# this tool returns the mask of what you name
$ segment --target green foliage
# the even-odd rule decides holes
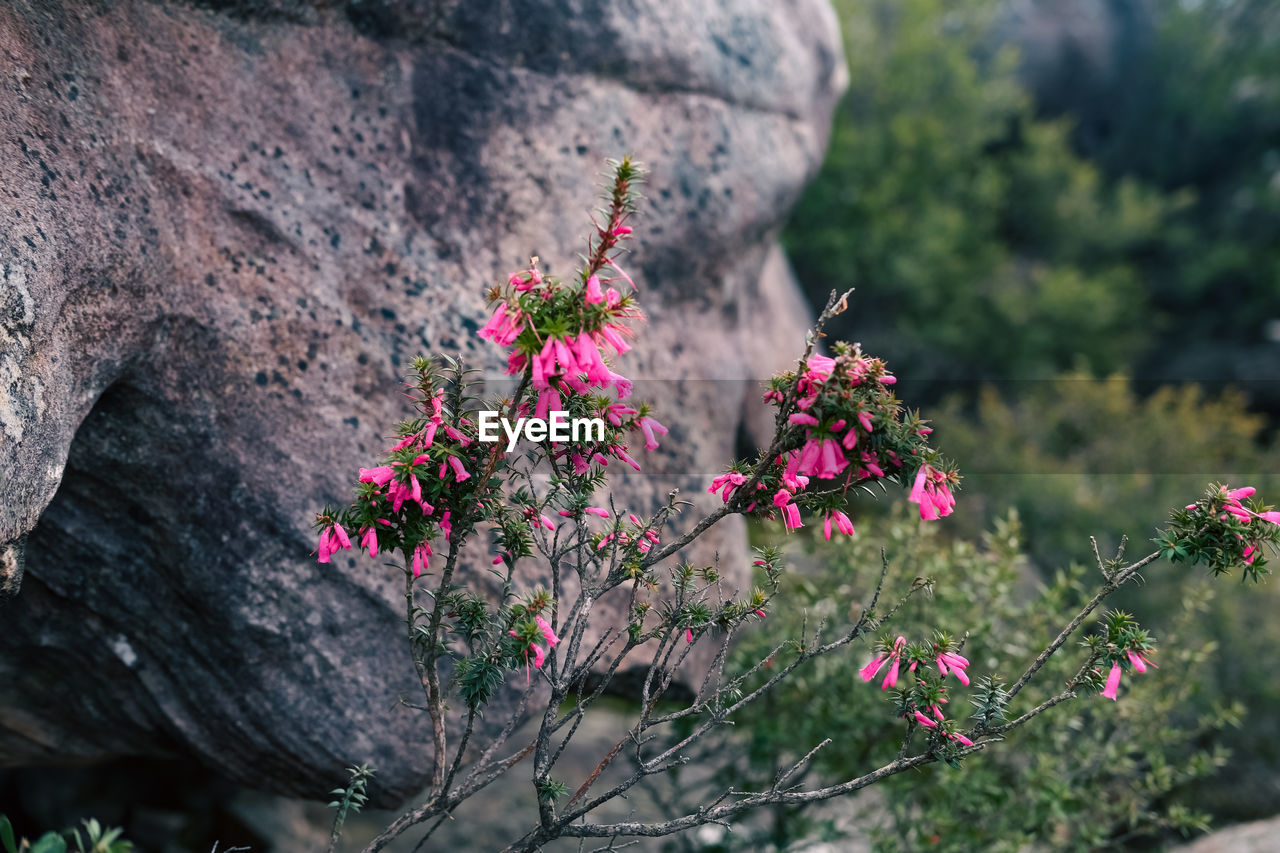
[[[488,658],[471,658],[459,658],[456,670],[455,683],[461,697],[469,709],[480,711],[490,698],[495,690],[502,684],[507,671],[498,663]]]
[[[122,828],[105,828],[95,818],[82,821],[83,829],[71,827],[60,832],[46,832],[33,842],[15,837],[12,825],[7,816],[0,814],[0,849],[5,853],[65,853],[69,850],[68,839],[74,844],[74,853],[131,853],[134,849],[133,843],[121,838]]]
[[[955,457],[964,461],[966,495],[953,517],[966,535],[978,535],[986,519],[1016,505],[1026,525],[1030,553],[1041,565],[1050,566],[1070,560],[1088,535],[1099,534],[1104,553],[1115,548],[1122,533],[1135,541],[1149,540],[1164,521],[1163,508],[1183,505],[1202,492],[1206,479],[1225,478],[1234,486],[1252,485],[1267,493],[1280,485],[1280,478],[1263,473],[1278,470],[1279,455],[1260,446],[1265,419],[1248,411],[1243,394],[1226,388],[1211,397],[1196,385],[1160,388],[1145,398],[1138,395],[1130,381],[1120,375],[1097,381],[1082,373],[1070,373],[1050,381],[1018,384],[1016,397],[1005,397],[994,386],[982,389],[975,404],[957,394],[936,410],[934,424]]]
[[[1157,195],[1128,180],[1105,181],[1094,166],[1071,153],[1067,123],[1038,120],[1016,77],[1016,57],[1011,50],[990,51],[996,5],[990,0],[877,0],[858,2],[836,2],[844,27],[852,87],[837,111],[827,162],[800,202],[784,238],[801,281],[816,299],[834,284],[857,287],[848,320],[855,328],[832,327],[888,355],[903,375],[1043,377],[1074,365],[1082,354],[1092,369],[1105,372],[1127,364],[1145,342],[1141,323],[1147,304],[1142,272],[1132,261],[1182,199]]]
[[[1150,49],[1141,54],[1125,87],[1139,95],[1107,117],[1110,132],[1089,141],[1089,153],[1109,176],[1131,175],[1163,191],[1186,191],[1190,201],[1169,223],[1145,263],[1158,275],[1159,287],[1151,292],[1156,306],[1175,319],[1180,334],[1158,346],[1154,365],[1189,345],[1199,355],[1261,342],[1264,322],[1275,317],[1280,264],[1280,194],[1277,189],[1280,129],[1280,52],[1274,47],[1280,12],[1272,0],[1185,2],[1181,0],[1156,0],[1157,29]]]
[[[133,850],[133,846],[130,842],[119,839],[123,832],[122,828],[106,828],[100,825],[96,819],[83,820],[84,834],[83,838],[79,829],[69,830],[76,845],[77,853],[128,853]]]
[[[563,782],[549,778],[537,780],[535,784],[539,800],[549,802],[553,804],[564,798],[568,793],[568,786]]]
[[[937,412],[936,429],[954,456],[965,461],[965,493],[951,520],[961,535],[977,535],[985,518],[1016,508],[1026,527],[1027,552],[1043,574],[1081,554],[1081,543],[1097,533],[1104,555],[1116,547],[1122,533],[1138,544],[1154,538],[1165,549],[1170,542],[1163,508],[1181,506],[1203,492],[1204,481],[1220,477],[1233,487],[1256,486],[1262,494],[1275,494],[1279,481],[1280,451],[1261,445],[1265,419],[1248,411],[1243,394],[1227,389],[1211,397],[1196,386],[1164,387],[1143,399],[1122,376],[1099,381],[1074,373],[1049,382],[1021,384],[1017,399],[1005,399],[994,388],[983,389],[975,406],[953,398]],[[1226,819],[1253,819],[1274,813],[1274,800],[1262,792],[1280,760],[1280,720],[1267,710],[1280,704],[1280,686],[1273,677],[1280,630],[1271,614],[1280,609],[1280,588],[1265,582],[1248,595],[1209,600],[1199,620],[1184,631],[1181,642],[1189,648],[1216,644],[1218,664],[1204,676],[1199,690],[1189,699],[1187,713],[1211,714],[1216,707],[1240,702],[1250,710],[1250,728],[1224,732],[1219,740],[1233,752],[1231,770],[1211,785],[1195,786],[1196,804]],[[1181,613],[1183,590],[1206,571],[1175,553],[1178,584],[1150,583],[1138,594],[1122,591],[1119,602],[1125,608],[1141,608],[1146,622],[1154,624]],[[1206,530],[1182,547],[1227,545],[1221,534]]]
[[[331,833],[331,851],[340,836],[342,829],[349,814],[358,813],[367,802],[367,786],[376,771],[366,763],[355,767],[349,767],[350,780],[344,787],[333,789],[330,793],[338,797],[327,805],[336,810]]]
[[[1037,723],[1006,734],[1007,742],[977,758],[882,781],[885,809],[872,832],[879,850],[1015,851],[1029,846],[1060,850],[1091,850],[1120,838],[1198,830],[1207,819],[1174,793],[1190,780],[1210,777],[1226,758],[1222,750],[1202,747],[1202,736],[1235,720],[1238,710],[1188,713],[1189,703],[1210,671],[1211,651],[1186,640],[1212,594],[1203,577],[1167,580],[1172,570],[1166,564],[1148,570],[1179,590],[1184,609],[1158,624],[1164,651],[1158,669],[1126,674],[1118,704],[1098,697],[1102,676],[1076,700],[1052,708]],[[944,540],[934,529],[901,515],[868,524],[793,589],[807,609],[810,626],[819,617],[836,627],[856,617],[875,582],[883,541],[892,567],[888,585],[930,578],[933,596],[912,598],[892,620],[890,633],[920,637],[938,629],[963,638],[973,680],[967,689],[951,683],[947,715],[962,724],[993,723],[1028,711],[1060,689],[1092,656],[1088,648],[1055,655],[1010,705],[1003,686],[1019,674],[1088,597],[1097,569],[1073,565],[1037,586],[1023,549],[1017,513],[996,524],[981,546]],[[852,778],[894,758],[909,728],[900,716],[902,698],[858,677],[872,650],[864,646],[848,654],[819,659],[789,678],[776,695],[737,719],[736,730],[750,734],[750,768],[733,781],[744,790],[767,783],[779,767],[833,734],[837,743],[817,754],[813,773],[823,778]],[[738,666],[747,666],[798,631],[803,615],[790,607],[744,638],[734,657]],[[1098,657],[1113,649],[1150,647],[1150,638],[1125,614],[1112,612],[1093,621]],[[770,840],[794,841],[813,830],[805,815],[779,810]],[[973,709],[969,722],[963,723],[965,705]]]

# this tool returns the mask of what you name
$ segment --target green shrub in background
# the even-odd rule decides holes
[[[990,51],[995,3],[985,0],[878,0],[838,3],[850,65],[851,89],[837,111],[827,160],[800,202],[784,238],[800,281],[819,300],[833,280],[857,287],[844,327],[832,330],[892,354],[900,374],[908,378],[1048,377],[1083,360],[1093,371],[1106,372],[1125,366],[1148,342],[1148,286],[1133,259],[1158,239],[1163,222],[1186,200],[1149,191],[1129,180],[1105,181],[1096,168],[1070,151],[1068,123],[1039,121],[1016,76],[1016,56],[1011,50]]]
[[[1204,830],[1208,818],[1185,796],[1169,796],[1191,781],[1211,777],[1227,756],[1205,736],[1242,718],[1235,702],[1194,710],[1204,683],[1210,679],[1219,653],[1192,640],[1194,624],[1211,604],[1213,594],[1202,571],[1165,563],[1152,567],[1147,586],[1164,585],[1181,606],[1160,616],[1136,613],[1157,635],[1168,655],[1157,656],[1159,668],[1126,682],[1128,692],[1118,705],[1096,696],[1052,709],[1042,727],[1011,733],[999,755],[894,778],[870,795],[869,820],[858,822],[881,850],[1016,851],[1035,843],[1056,850],[1091,850],[1129,840]],[[977,673],[993,673],[1011,681],[1088,596],[1096,569],[1086,538],[1080,550],[1091,568],[1076,563],[1038,584],[1023,551],[1021,525],[1016,514],[997,522],[981,546],[950,540],[903,512],[868,523],[838,549],[822,548],[832,558],[812,570],[799,591],[808,615],[795,608],[771,616],[763,630],[745,636],[735,654],[738,665],[748,665],[783,639],[800,635],[804,621],[855,619],[849,603],[864,600],[879,574],[882,541],[891,567],[889,583],[929,578],[933,583],[931,597],[911,600],[895,618],[894,630],[914,637],[963,626],[971,633],[964,651]],[[743,791],[770,783],[779,768],[828,736],[835,743],[818,753],[810,773],[838,779],[893,758],[900,748],[901,722],[894,719],[889,694],[859,678],[860,656],[821,660],[736,726],[747,742],[747,758],[736,766],[732,781]],[[834,826],[802,811],[779,808],[752,835],[739,829],[722,843],[738,849],[782,848],[801,839],[832,835]],[[1037,692],[1020,703],[1028,707],[1044,700],[1075,672],[1077,654],[1058,657]],[[948,716],[968,716],[952,703]]]
[[[1150,274],[1152,304],[1165,319],[1165,332],[1141,363],[1141,374],[1173,379],[1193,374],[1260,378],[1275,374],[1257,366],[1257,358],[1276,360],[1276,343],[1266,327],[1280,317],[1280,49],[1280,6],[1272,0],[1154,0],[1155,28],[1149,49],[1140,53],[1118,92],[1075,91],[1076,102],[1063,105],[1081,117],[1080,147],[1110,180],[1135,179],[1163,193],[1185,193],[1189,202],[1169,219],[1142,265]],[[1259,389],[1270,411],[1280,410],[1280,393],[1273,387]]]
[[[1230,481],[1250,481],[1266,492],[1280,486],[1280,449],[1263,447],[1265,419],[1248,411],[1243,394],[1227,389],[1211,397],[1196,386],[1166,387],[1143,399],[1122,376],[1098,381],[1076,373],[1050,382],[1015,383],[1009,396],[985,388],[975,406],[955,397],[939,410],[935,423],[940,437],[966,465],[965,496],[955,515],[958,531],[976,536],[988,519],[1015,507],[1025,522],[1027,551],[1043,576],[1081,555],[1080,543],[1097,530],[1145,544],[1164,520],[1152,517],[1152,508],[1173,505],[1211,470]],[[1182,638],[1189,648],[1215,642],[1220,649],[1187,710],[1205,714],[1218,703],[1240,701],[1249,711],[1249,726],[1223,734],[1221,741],[1233,751],[1231,769],[1209,785],[1195,787],[1195,801],[1224,820],[1257,818],[1275,813],[1280,761],[1280,685],[1275,678],[1280,628],[1273,615],[1280,610],[1280,593],[1274,583],[1264,583],[1255,595],[1210,601]],[[1145,613],[1171,616],[1181,610],[1182,586],[1153,582],[1141,591]],[[1119,543],[1099,535],[1104,552]],[[1122,607],[1136,600],[1126,593],[1120,600]],[[1180,567],[1189,579],[1196,572]]]

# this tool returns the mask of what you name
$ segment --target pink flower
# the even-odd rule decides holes
[[[686,639],[688,643],[693,643],[693,635],[690,627],[686,627]]]
[[[914,718],[923,726],[932,728],[938,726],[937,722],[922,713],[919,709],[914,710]]]
[[[708,492],[714,494],[723,489],[723,502],[727,503],[734,489],[742,485],[746,482],[746,477],[735,471],[730,471],[713,479],[711,486],[709,487]]]
[[[414,578],[419,577],[427,565],[428,558],[433,554],[429,543],[424,541],[415,547],[413,554],[413,574]]]
[[[616,263],[616,261],[611,260],[607,262],[614,270],[618,272],[621,277],[626,280],[633,290],[637,290],[635,283],[627,273],[620,267]]]
[[[548,644],[552,648],[560,642],[560,638],[556,636],[551,626],[540,614],[534,617],[537,624]]]
[[[588,304],[598,304],[605,301],[605,297],[602,291],[599,279],[597,275],[593,274],[587,279],[585,291],[585,299]]]
[[[1141,651],[1127,650],[1126,654],[1135,672],[1141,674],[1146,672],[1148,667],[1158,668],[1154,663],[1146,658],[1147,652]]]
[[[346,532],[338,522],[332,522],[329,526],[323,529],[320,536],[318,546],[318,563],[329,563],[331,555],[342,549],[351,549],[351,543]]]
[[[361,539],[361,546],[366,549],[370,557],[376,557],[378,553],[378,545],[376,532],[373,526],[364,527]]]
[[[970,664],[968,660],[958,654],[950,652],[940,652],[935,661],[942,676],[948,675],[949,670],[964,685],[969,686],[970,680],[964,670]]]
[[[829,437],[821,438],[816,436],[809,439],[801,449],[797,469],[800,474],[816,477],[820,479],[832,479],[841,473],[849,464],[836,440]]]
[[[618,427],[622,426],[622,419],[639,413],[638,411],[620,403],[609,403],[603,413],[613,426]]]
[[[469,479],[470,475],[466,470],[461,461],[455,456],[449,455],[447,458],[447,463],[453,471],[457,482],[462,482]]]
[[[660,446],[654,434],[668,435],[668,429],[651,416],[645,415],[638,419],[637,424],[644,434],[646,441],[645,446],[647,450],[654,450]]]
[[[535,669],[540,669],[543,665],[545,661],[545,653],[542,647],[535,643],[530,645],[530,649],[534,655],[534,661],[533,665]]]
[[[587,507],[584,511],[585,513],[595,515],[604,518],[609,518],[610,514],[608,510],[596,507]]]
[[[835,523],[837,530],[844,535],[853,535],[854,529],[852,522],[844,512],[836,510],[828,513],[824,522],[824,537],[828,542],[831,537],[833,519]]]
[[[892,662],[891,668],[882,684],[882,690],[895,686],[898,674],[900,656],[905,644],[905,637],[897,637],[891,650],[883,653],[874,658],[859,672],[864,681],[869,682],[874,679],[886,662]]]
[[[445,510],[439,522],[439,526],[446,539],[451,539],[452,527],[450,520],[451,510]]]
[[[371,469],[360,468],[360,482],[371,482],[379,486],[384,485],[394,476],[394,470],[389,466],[382,466]]]
[[[1113,700],[1117,700],[1117,691],[1121,680],[1122,668],[1118,662],[1113,662],[1111,669],[1106,682],[1105,688],[1100,695]]]
[[[908,501],[918,503],[921,519],[926,520],[933,520],[950,515],[956,502],[947,485],[947,475],[927,464],[922,466],[917,473]]]

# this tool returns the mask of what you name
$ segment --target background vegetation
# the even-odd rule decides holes
[[[838,112],[827,163],[800,204],[784,237],[799,278],[816,301],[838,282],[859,288],[837,336],[861,341],[895,366],[904,398],[930,404],[940,445],[961,464],[965,485],[947,542],[916,542],[888,517],[873,522],[915,560],[933,561],[943,574],[960,567],[992,583],[955,580],[965,594],[938,593],[937,628],[1004,626],[1012,649],[1038,628],[1090,560],[1088,537],[1126,534],[1143,548],[1170,507],[1190,501],[1214,478],[1254,485],[1274,501],[1280,492],[1280,452],[1273,441],[1280,387],[1280,4],[1258,0],[1133,3],[1100,48],[1110,59],[1093,66],[1076,54],[1047,71],[1017,52],[1009,7],[989,0],[835,0],[845,31],[852,86]],[[924,786],[908,807],[891,797],[886,837],[979,850],[996,838],[1062,845],[1124,844],[1194,823],[1182,804],[1193,803],[1219,822],[1269,816],[1280,802],[1280,729],[1275,586],[1255,596],[1207,595],[1194,569],[1163,566],[1128,604],[1162,636],[1170,658],[1196,648],[1215,649],[1208,659],[1185,660],[1134,686],[1129,708],[1071,709],[1052,731],[1027,732],[1006,760],[902,782]],[[881,697],[850,693],[853,671],[825,673],[775,711],[752,742],[755,758],[820,739],[815,733],[885,719]],[[1163,740],[1179,742],[1206,763],[1168,765],[1150,751]],[[839,607],[846,600],[813,578],[813,607]],[[894,749],[873,739],[830,760],[866,761],[866,749]],[[1238,701],[1248,724],[1218,730]],[[995,526],[985,549],[962,545]],[[881,512],[864,501],[854,504],[862,520]]]

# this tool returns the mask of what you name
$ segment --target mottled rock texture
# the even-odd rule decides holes
[[[628,483],[637,506],[675,486],[694,491],[732,454],[749,384],[794,357],[806,314],[775,241],[780,220],[819,162],[844,71],[834,16],[822,0],[534,0],[262,2],[13,1],[0,8],[0,588],[0,764],[82,762],[129,754],[188,756],[236,780],[290,795],[322,796],[352,760],[376,764],[382,803],[416,790],[430,758],[425,720],[395,702],[413,687],[403,648],[400,581],[368,560],[316,564],[310,522],[318,506],[346,498],[355,467],[373,460],[403,409],[399,381],[409,358],[442,349],[494,368],[499,354],[472,334],[484,317],[481,290],[536,253],[552,272],[567,272],[579,248],[603,158],[632,150],[653,167],[632,268],[651,314],[643,348],[627,356],[624,373],[648,379],[672,431],[659,472]],[[743,529],[726,523],[700,555],[742,565]]]

